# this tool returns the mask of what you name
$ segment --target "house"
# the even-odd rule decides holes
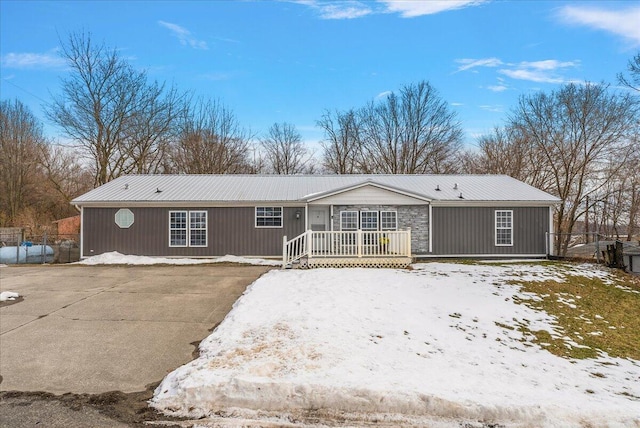
[[[506,175],[316,175],[294,176],[264,175],[133,175],[120,177],[71,201],[81,213],[81,258],[111,251],[148,256],[209,257],[227,254],[268,257],[283,257],[290,260],[311,257],[319,259],[333,257],[360,258],[399,255],[411,257],[546,257],[548,245],[547,233],[553,231],[553,207],[560,201],[555,197]]]

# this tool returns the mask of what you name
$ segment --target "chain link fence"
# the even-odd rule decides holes
[[[7,264],[66,263],[76,262],[80,260],[79,234],[62,234],[52,233],[34,234],[18,228],[5,229],[0,230],[0,263]]]

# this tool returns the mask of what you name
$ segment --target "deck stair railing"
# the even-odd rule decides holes
[[[315,258],[378,258],[411,257],[411,230],[395,231],[315,231],[309,230],[290,240],[283,236],[283,267],[291,266],[295,262],[304,258],[310,259]]]

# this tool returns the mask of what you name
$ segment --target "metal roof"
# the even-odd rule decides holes
[[[118,178],[74,199],[73,204],[82,205],[95,203],[128,202],[220,202],[224,203],[243,202],[293,202],[316,198],[321,194],[344,190],[369,182],[399,190],[434,201],[500,201],[557,203],[559,199],[547,193],[506,175],[129,175]]]

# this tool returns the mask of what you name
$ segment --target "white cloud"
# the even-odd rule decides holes
[[[479,105],[480,108],[486,111],[500,113],[502,113],[504,110],[502,105]]]
[[[500,69],[498,72],[513,79],[524,80],[543,83],[562,83],[568,81],[558,73],[564,69],[577,67],[580,63],[579,61],[569,61],[544,60],[531,62],[525,61],[514,65],[508,64],[509,68]]]
[[[403,17],[408,18],[433,14],[466,7],[479,5],[489,0],[431,0],[427,1],[415,0],[378,0],[382,3],[385,4],[388,12],[399,13]]]
[[[170,30],[178,39],[182,45],[189,46],[195,49],[200,49],[205,50],[209,48],[206,42],[202,40],[199,40],[192,36],[190,31],[183,27],[176,24],[171,23],[159,20],[158,24]]]
[[[376,2],[357,0],[342,0],[334,1],[310,0],[282,0],[310,7],[318,11],[319,15],[322,19],[354,19],[372,14],[389,13],[395,13],[404,18],[409,18],[438,13],[471,6],[476,6],[491,0],[376,0]]]
[[[450,105],[453,106],[461,106],[465,105],[463,103],[455,102],[451,102]]]
[[[458,67],[457,72],[464,71],[477,67],[496,67],[504,64],[499,58],[491,57],[493,58],[475,59],[467,59],[469,58],[455,60],[457,63],[462,64]]]
[[[486,88],[494,92],[502,92],[508,89],[508,87],[504,85],[500,84],[496,85],[491,85]]]
[[[48,53],[43,54],[35,53],[8,53],[2,57],[1,61],[2,67],[11,68],[62,68],[66,66],[66,61],[59,56]]]
[[[558,11],[559,17],[570,24],[582,25],[616,34],[630,41],[635,45],[640,45],[640,6],[636,6],[621,10],[608,10],[600,8],[577,6],[565,6]]]
[[[373,13],[373,10],[363,2],[354,0],[334,1],[330,3],[316,0],[289,0],[290,2],[310,7],[316,10],[321,18],[330,20],[337,19],[353,19],[362,17]]]
[[[384,91],[380,93],[374,98],[379,99],[383,99],[387,97],[392,94],[392,91]]]

